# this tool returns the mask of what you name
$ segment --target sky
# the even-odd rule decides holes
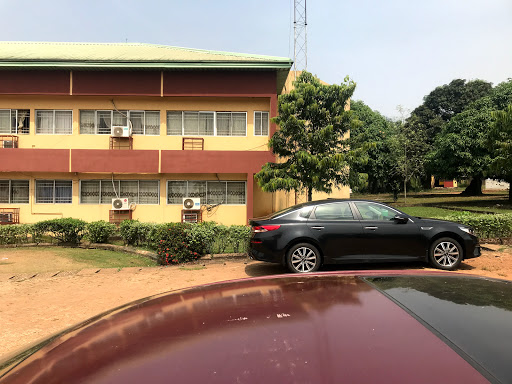
[[[358,84],[353,98],[361,101],[390,118],[399,118],[398,105],[410,111],[422,103],[423,97],[435,88],[457,78],[487,80],[495,85],[512,77],[512,0],[310,0],[307,4],[307,28],[308,70],[326,82],[341,84],[347,75]],[[293,58],[293,0],[136,0],[0,0],[0,12],[2,16],[2,28],[0,40],[7,41],[132,42],[149,43],[212,50],[258,54]]]

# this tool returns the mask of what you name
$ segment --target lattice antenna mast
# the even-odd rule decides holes
[[[298,71],[307,70],[307,28],[306,5],[306,0],[294,0],[294,72]]]

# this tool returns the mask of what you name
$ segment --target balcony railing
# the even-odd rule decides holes
[[[18,208],[0,208],[0,225],[17,224],[19,224],[19,215],[20,209]]]
[[[0,148],[18,148],[18,136],[12,135],[0,135]]]

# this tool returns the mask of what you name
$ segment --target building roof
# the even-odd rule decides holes
[[[241,68],[284,69],[289,70],[292,64],[292,60],[288,58],[247,54],[201,50],[161,45],[137,43],[87,43],[65,42],[0,42],[0,67],[48,67],[117,68],[149,69],[182,68]]]

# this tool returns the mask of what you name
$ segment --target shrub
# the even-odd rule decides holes
[[[233,247],[233,251],[236,253],[241,252],[247,252],[249,245],[251,230],[249,226],[239,225],[233,225],[229,227],[229,234],[231,242]]]
[[[158,257],[160,264],[165,265],[181,263],[195,260],[201,256],[197,249],[190,245],[190,224],[182,223],[170,223],[160,228],[159,233],[160,239],[158,243]]]
[[[215,244],[217,248],[214,250],[218,253],[225,253],[227,249],[231,242],[230,238],[229,227],[226,226],[221,224],[222,225],[217,225],[215,228]]]
[[[114,224],[109,223],[105,221],[97,221],[86,224],[87,239],[93,243],[107,243],[110,237],[116,232],[117,228]]]
[[[166,226],[165,224],[145,223],[140,222],[137,220],[123,220],[120,225],[120,233],[125,244],[133,246],[145,246],[154,249],[158,249],[157,244],[159,240],[159,233],[161,229]]]
[[[0,244],[10,244],[25,243],[29,242],[29,235],[31,235],[33,231],[32,229],[32,225],[26,224],[19,224],[15,225],[0,225]],[[32,234],[32,241],[34,241],[34,237]]]
[[[478,236],[484,238],[503,238],[512,236],[512,214],[475,214],[468,212],[459,212],[444,218],[450,220],[472,227]]]
[[[48,220],[37,222],[39,223],[34,224],[34,228],[37,233],[46,234],[56,239],[61,243],[78,244],[85,233],[86,222],[80,219],[68,218],[61,218],[59,219]]]
[[[217,226],[215,222],[200,222],[202,223],[192,224],[188,227],[187,231],[189,235],[190,246],[195,249],[197,253],[198,253],[202,256],[205,254],[212,254],[215,241],[216,234],[215,230]]]

